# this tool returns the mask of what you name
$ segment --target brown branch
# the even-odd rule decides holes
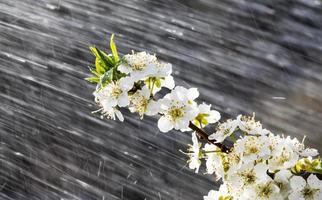
[[[216,143],[216,140],[211,140],[208,138],[208,134],[203,130],[198,127],[191,122],[189,124],[189,128],[190,128],[196,132],[200,138],[205,140],[209,143],[214,145],[220,148],[222,152],[228,152],[231,150],[228,147],[221,143]]]

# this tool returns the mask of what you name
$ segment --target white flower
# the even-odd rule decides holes
[[[163,132],[167,132],[173,129],[180,130],[187,130],[189,127],[189,122],[197,116],[198,112],[198,108],[197,110],[196,103],[192,101],[198,97],[199,93],[196,88],[187,89],[178,85],[177,87],[164,97],[164,98],[158,101],[160,102],[161,114],[163,115],[158,121],[158,125],[159,129]]]
[[[201,163],[200,159],[202,155],[200,151],[200,148],[201,144],[199,143],[195,132],[193,132],[192,135],[192,139],[193,145],[190,145],[189,151],[190,159],[188,160],[189,164],[189,168],[191,169],[195,169],[195,173],[198,173],[199,168],[201,164]]]
[[[206,163],[207,173],[210,174],[216,173],[216,177],[217,179],[221,178],[224,174],[224,170],[223,168],[220,149],[216,146],[212,144],[205,144],[204,148],[203,148],[206,159]]]
[[[119,67],[118,65],[118,70],[123,73],[128,74],[130,73],[130,76],[136,81],[146,77],[154,72],[155,67],[154,66],[157,61],[156,55],[152,55],[145,52],[140,52],[138,53],[134,53],[125,55],[124,57],[125,63],[122,63]]]
[[[197,116],[193,121],[194,124],[200,128],[202,128],[202,126],[205,126],[212,123],[216,123],[220,118],[221,117],[219,112],[215,110],[210,110],[211,106],[204,103],[203,103],[198,106],[199,112],[199,113]]]
[[[255,121],[255,116],[249,117],[240,115],[237,117],[238,125],[239,129],[245,133],[251,135],[267,135],[271,132],[266,129],[264,129],[263,130],[262,125],[259,121]]]
[[[237,170],[239,170],[242,164],[242,161],[240,155],[238,154],[233,150],[233,151],[226,154],[227,153],[222,154],[222,166],[224,170],[225,174],[226,175],[230,176],[231,175],[234,173],[236,173]],[[225,175],[226,179],[228,178]]]
[[[274,172],[274,171],[278,170],[287,169],[293,167],[296,163],[299,158],[299,156],[293,149],[289,141],[282,138],[278,143],[271,153],[271,157],[268,161],[270,171]]]
[[[233,199],[231,195],[229,193],[226,185],[224,184],[222,184],[219,189],[219,191],[211,190],[209,192],[207,196],[204,196],[204,200],[229,200]]]
[[[291,178],[292,174],[290,171],[291,170],[280,170],[282,171],[278,171],[274,176],[274,180],[276,185],[278,186],[280,190],[280,194],[282,195],[283,199],[286,199],[289,194],[291,191],[290,183],[289,179]]]
[[[231,171],[228,175],[227,179],[232,186],[234,188],[238,190],[239,189],[247,187],[251,187],[255,184],[259,182],[261,182],[267,179],[268,178],[267,171],[268,167],[265,163],[260,163],[254,166],[254,164],[253,163],[249,163],[245,165],[242,165],[242,167],[236,171]]]
[[[307,178],[307,182],[302,177],[298,176],[293,176],[290,180],[290,184],[293,191],[292,192],[289,196],[289,200],[321,200],[322,198],[322,181],[318,179],[315,175],[311,175]]]
[[[115,120],[117,116],[117,118],[122,122],[124,121],[124,118],[122,114],[117,108],[113,107],[109,107],[109,106],[106,100],[104,100],[99,104],[103,107],[102,108],[94,112],[101,111],[102,116],[101,117],[103,118],[105,116],[110,119]]]
[[[299,152],[300,154],[300,156],[306,157],[313,156],[311,157],[319,155],[319,153],[317,149],[311,148],[306,148]]]
[[[208,138],[211,140],[215,140],[219,143],[222,142],[228,137],[236,130],[238,123],[238,121],[236,120],[232,120],[230,119],[225,122],[220,124],[219,123],[218,130],[217,129],[216,133],[211,134]]]
[[[243,196],[241,199],[246,200],[283,200],[283,198],[280,193],[279,187],[275,184],[273,180],[269,179],[266,179],[268,180],[256,184],[251,187],[249,187],[244,191]]]
[[[243,162],[246,163],[254,161],[258,159],[266,159],[270,155],[270,151],[268,147],[267,137],[265,136],[260,136],[258,137],[249,135],[237,140],[234,146],[236,153],[241,155],[242,159]]]
[[[160,106],[158,102],[150,98],[150,91],[147,86],[145,86],[140,90],[136,91],[130,98],[130,104],[129,108],[131,112],[138,112],[141,117],[142,117],[145,115],[150,115],[148,116],[155,115],[159,112]]]
[[[299,142],[297,138],[290,139],[292,138],[289,135],[286,139],[285,137],[285,142],[291,146],[293,150],[299,154],[299,155],[304,157],[313,156],[317,156],[319,154],[317,150],[312,148],[305,148],[304,143],[304,141],[305,137],[302,142]]]
[[[104,103],[106,107],[111,108],[116,106],[123,107],[128,106],[129,104],[129,99],[128,92],[133,86],[133,81],[132,79],[128,77],[124,77],[119,80],[120,81],[115,82],[111,82],[106,85],[103,89],[95,92],[94,93],[96,100],[102,104],[102,102]]]

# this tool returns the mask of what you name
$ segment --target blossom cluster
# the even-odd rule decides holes
[[[212,144],[205,144],[203,148],[194,133],[192,134],[193,148],[188,149],[191,155],[189,168],[198,169],[201,164],[201,160],[206,160],[207,174],[214,174],[218,179],[222,179],[223,184],[220,186],[219,191],[211,190],[204,200],[228,200],[232,199],[249,200],[257,199],[266,200],[282,200],[286,199],[291,200],[307,199],[318,200],[322,199],[322,182],[312,173],[305,179],[300,175],[304,162],[311,166],[305,170],[314,172],[322,169],[319,160],[311,158],[318,155],[317,149],[305,148],[304,144],[295,138],[286,137],[273,134],[268,130],[263,128],[260,122],[251,117],[239,115],[236,119],[227,121],[218,125],[217,131],[208,137],[211,139],[215,139],[219,142],[224,142],[227,140],[233,141],[233,145],[229,152],[223,152],[216,146]]]
[[[192,140],[193,144],[189,145],[187,154],[189,158],[189,167],[197,173],[204,160],[207,174],[212,174],[223,182],[218,191],[211,190],[204,200],[249,200],[253,199],[290,200],[304,199],[317,200],[322,199],[322,183],[315,174],[322,174],[322,163],[320,158],[315,158],[318,154],[317,150],[305,147],[303,143],[294,138],[276,135],[268,130],[263,128],[261,123],[250,117],[240,115],[235,119],[230,119],[223,123],[218,123],[213,134],[209,135],[200,135],[206,125],[217,123],[221,117],[218,111],[211,109],[211,105],[204,103],[198,104],[197,99],[199,95],[197,88],[187,88],[180,86],[176,86],[172,74],[172,64],[160,61],[155,55],[144,52],[135,52],[119,57],[112,35],[110,45],[112,53],[108,54],[92,46],[91,51],[96,57],[95,68],[90,70],[95,76],[86,79],[89,81],[98,84],[94,92],[95,100],[101,108],[96,112],[100,112],[102,117],[123,121],[124,119],[121,109],[126,107],[133,113],[137,113],[142,120],[144,116],[159,116],[157,126],[161,132],[167,132],[173,129],[184,132],[192,130]],[[167,93],[161,99],[157,94],[164,88]],[[224,143],[233,144],[227,148]],[[200,139],[205,139],[206,143],[202,143]]]
[[[156,56],[143,51],[124,55],[123,58],[116,61],[111,69],[107,68],[97,82],[98,86],[94,94],[95,100],[101,108],[98,111],[102,112],[102,117],[114,119],[118,118],[121,121],[125,120],[119,108],[127,107],[131,112],[135,112],[139,114],[142,119],[146,115],[150,116],[159,115],[158,126],[161,132],[167,132],[173,129],[177,130],[186,131],[190,130],[189,126],[190,122],[200,127],[201,126],[217,122],[220,118],[219,112],[215,110],[211,110],[211,105],[203,104],[198,105],[195,100],[199,95],[197,88],[185,88],[181,86],[176,86],[172,76],[172,65],[158,60]],[[104,57],[96,54],[96,59],[100,59],[95,63],[104,63],[102,60],[106,57],[115,60],[118,55],[109,54]],[[155,96],[162,88],[166,88],[170,91],[162,98],[157,100]],[[110,77],[110,73],[114,73],[112,78],[108,79],[103,77]],[[96,65],[95,75],[99,72]],[[95,52],[100,52],[97,48]],[[104,56],[104,52],[99,53]]]

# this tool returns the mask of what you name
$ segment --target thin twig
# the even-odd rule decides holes
[[[198,127],[191,122],[189,124],[189,128],[190,128],[196,132],[198,134],[200,138],[205,140],[209,143],[214,145],[220,148],[222,152],[228,152],[231,150],[228,147],[223,144],[219,143],[216,143],[216,140],[211,140],[208,138],[208,134],[203,130]]]

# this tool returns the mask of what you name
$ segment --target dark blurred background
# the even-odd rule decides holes
[[[145,50],[158,55],[161,59],[173,63],[174,75],[178,85],[189,87],[198,87],[201,94],[199,100],[209,103],[222,113],[223,120],[241,113],[248,114],[255,112],[257,117],[266,127],[280,134],[292,135],[301,139],[307,134],[307,144],[322,151],[322,8],[321,0],[267,0],[253,1],[237,0],[233,1],[209,0],[23,0],[0,0],[0,199],[56,200],[112,200],[116,199],[147,200],[151,199],[166,200],[190,200],[201,199],[209,190],[219,188],[212,176],[194,173],[186,167],[186,157],[177,150],[186,148],[191,139],[189,135],[174,131],[164,134],[160,133],[156,125],[156,118],[147,117],[142,121],[135,115],[125,112],[126,119],[124,123],[100,119],[98,115],[90,113],[98,108],[93,102],[93,86],[83,80],[89,75],[87,66],[92,64],[94,60],[88,49],[91,44],[107,50],[110,33],[115,33],[119,51],[124,54],[134,50]]]

